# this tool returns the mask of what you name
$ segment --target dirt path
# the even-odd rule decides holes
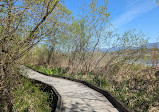
[[[92,89],[80,83],[58,78],[50,77],[51,76],[46,76],[44,75],[27,68],[25,69],[25,73],[29,78],[38,80],[48,84],[54,87],[61,96],[62,98],[63,108],[63,112],[118,112],[118,111],[103,95]]]

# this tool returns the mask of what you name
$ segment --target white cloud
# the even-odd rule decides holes
[[[126,7],[128,8],[133,6],[140,1],[142,0],[124,0],[127,2],[127,6]]]
[[[127,9],[126,9],[127,11],[126,12],[122,14],[118,17],[112,22],[115,26],[119,27],[126,24],[130,22],[134,19],[144,14],[158,6],[156,2],[152,0],[142,0],[138,1],[140,0],[135,0],[133,3],[132,0],[126,0],[127,2],[127,7],[126,5]]]

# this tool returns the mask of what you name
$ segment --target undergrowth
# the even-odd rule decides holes
[[[50,100],[49,93],[45,92],[44,92],[40,89],[40,87],[41,89],[40,84],[33,83],[31,80],[24,78],[22,78],[22,79],[17,86],[15,91],[13,92],[14,100],[12,101],[13,107],[13,111],[16,112],[51,112],[52,108],[51,110],[50,103],[52,103],[53,99],[52,97]]]

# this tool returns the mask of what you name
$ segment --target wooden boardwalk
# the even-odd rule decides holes
[[[65,112],[118,112],[118,110],[111,104],[107,98],[100,93],[88,87],[81,83],[76,82],[64,79],[47,76],[39,73],[30,69],[26,68],[25,71],[25,76],[26,74],[29,78],[37,80],[45,83],[50,85],[51,87],[52,85],[61,96],[62,100],[62,111]],[[23,72],[24,74],[24,71]]]

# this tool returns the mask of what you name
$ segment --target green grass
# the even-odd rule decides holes
[[[41,85],[32,83],[32,81],[28,79],[24,79],[24,77],[18,86],[17,85],[16,91],[13,92],[14,97],[15,99],[13,101],[13,111],[18,112],[51,112],[51,110],[52,110],[50,106],[49,106],[50,104],[53,100],[53,98],[50,99],[49,94],[50,93],[44,92],[41,90],[40,91],[40,86]]]
[[[61,76],[66,76],[71,78],[80,79],[90,82],[92,84],[94,84],[101,87],[109,87],[110,85],[109,81],[106,79],[107,78],[102,76],[91,74],[91,73],[87,75],[83,75],[82,73],[78,74],[72,74],[70,75],[64,74],[62,68],[55,68],[49,69],[43,66],[37,66],[29,65],[29,67],[30,67],[41,72],[54,75]]]

